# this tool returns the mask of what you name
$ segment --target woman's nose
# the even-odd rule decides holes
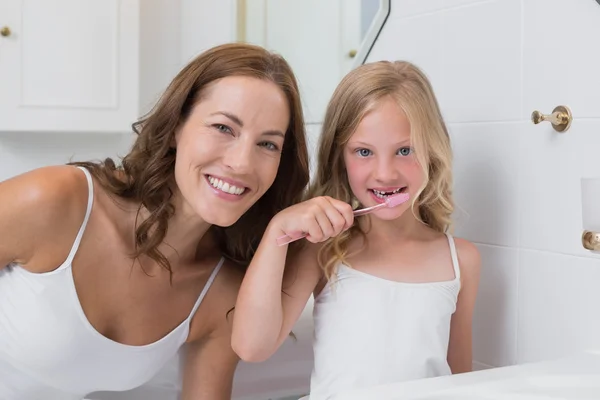
[[[241,174],[249,172],[251,169],[253,164],[254,150],[254,144],[244,140],[238,140],[226,150],[224,157],[224,161],[225,165],[237,173]]]

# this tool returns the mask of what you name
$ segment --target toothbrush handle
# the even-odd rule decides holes
[[[279,247],[301,239],[306,237],[307,235],[306,233],[296,237],[292,237],[288,235],[284,235],[280,237],[276,240]],[[373,206],[353,211],[354,216],[360,216],[365,215],[379,208],[386,206],[386,203],[380,203],[380,204]]]
[[[385,207],[388,205],[385,203],[381,203],[374,206],[369,207],[357,210],[354,211],[354,216],[360,216],[365,215],[380,208]]]

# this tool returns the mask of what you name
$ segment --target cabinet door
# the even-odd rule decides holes
[[[298,79],[307,123],[321,123],[324,117],[326,106],[335,88],[342,78],[352,67],[352,58],[348,56],[350,50],[359,48],[361,39],[360,30],[361,4],[359,0],[246,0],[243,18],[244,40],[267,48],[283,55],[291,65]]]
[[[139,107],[139,61],[139,0],[0,0],[0,27],[7,26],[11,31],[8,36],[0,36],[0,131],[34,131],[121,132],[129,131],[132,123],[137,118]]]

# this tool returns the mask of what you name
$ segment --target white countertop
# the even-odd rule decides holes
[[[335,400],[354,400],[365,399],[388,400],[398,399],[407,400],[496,400],[504,399],[523,400],[600,400],[600,352],[588,352],[576,356],[550,361],[524,364],[467,373],[380,386],[366,390],[356,390],[334,396]]]

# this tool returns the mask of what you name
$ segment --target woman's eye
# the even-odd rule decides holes
[[[223,133],[232,133],[232,131],[228,126],[221,124],[214,124],[213,127],[214,127],[219,131]]]
[[[261,143],[261,146],[266,148],[271,151],[278,151],[279,149],[279,148],[275,143],[271,142],[265,142]]]
[[[371,151],[367,149],[362,148],[360,149],[359,149],[355,152],[361,157],[369,157],[367,156],[371,155]]]
[[[398,150],[398,153],[403,156],[407,156],[411,154],[412,152],[412,148],[408,147],[403,147]]]

